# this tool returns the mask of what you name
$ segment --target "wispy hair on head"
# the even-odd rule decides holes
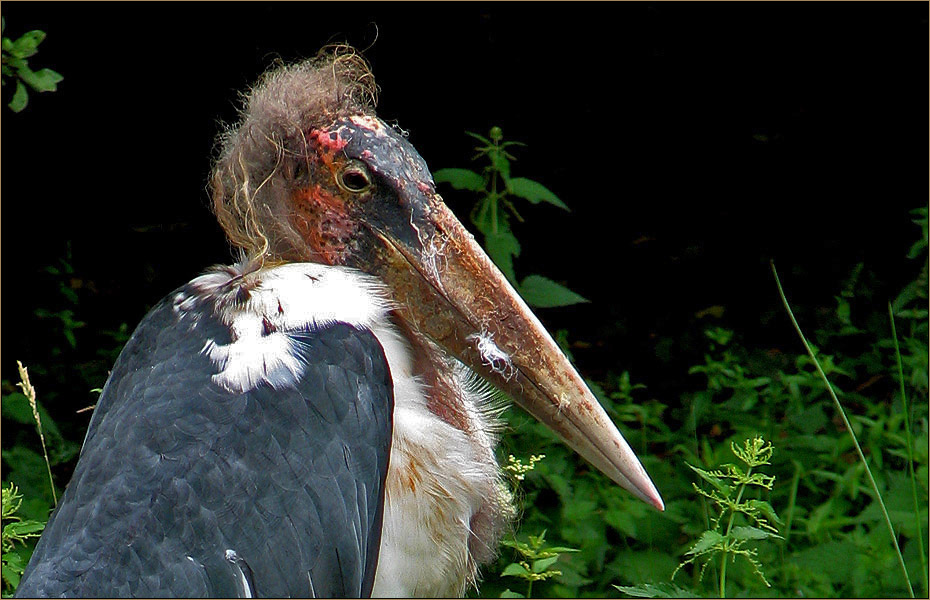
[[[210,185],[214,211],[230,242],[249,259],[301,258],[287,255],[300,252],[301,245],[288,217],[286,167],[306,159],[306,136],[308,131],[326,126],[349,115],[373,114],[378,90],[368,62],[349,45],[334,45],[322,49],[316,57],[290,65],[278,63],[263,74],[255,85],[242,95],[239,122],[220,135],[218,155],[213,167]]]

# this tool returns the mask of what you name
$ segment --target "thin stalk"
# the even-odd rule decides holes
[[[927,561],[923,541],[923,535],[921,529],[920,515],[916,479],[914,469],[913,442],[909,416],[910,409],[908,403],[904,380],[902,361],[896,329],[892,306],[889,301],[888,307],[891,330],[896,359],[905,424],[908,461],[912,490],[916,531],[919,548],[919,556],[921,563],[921,574],[924,593],[928,592],[928,584]]]
[[[49,482],[54,503],[57,507],[57,495],[55,489],[42,426],[37,407],[36,392],[30,381],[27,368],[19,361],[17,361],[18,369],[21,381],[18,385],[22,390],[28,401],[31,408],[39,436],[47,469]]]
[[[498,172],[496,168],[492,175],[491,182],[492,187],[489,196],[491,216],[491,230],[495,236],[498,232],[498,220],[497,209],[498,199],[497,186]]]
[[[804,335],[790,307],[779,279],[774,262],[770,263],[779,293],[790,319],[817,371],[826,386],[827,390],[835,405],[842,419],[847,430],[851,436],[859,458],[864,466],[868,478],[876,497],[888,528],[890,536],[897,554],[898,559],[911,598],[915,597],[913,589],[891,520],[882,497],[851,424],[848,419],[846,413],[826,375]]]
[[[728,552],[723,552],[720,577],[720,597],[725,599],[725,588],[727,564]],[[731,508],[728,522],[724,538],[728,540],[734,522],[736,511]],[[747,484],[743,482],[737,495],[734,505],[738,505],[746,488]],[[753,468],[750,465],[744,477],[748,479]]]
[[[794,463],[795,467],[794,475],[792,481],[788,508],[786,518],[786,525],[784,531],[784,544],[786,546],[790,537],[798,488],[801,472],[801,464],[795,461]]]

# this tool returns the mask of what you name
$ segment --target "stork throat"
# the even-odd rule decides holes
[[[309,261],[330,265],[340,265],[345,264],[358,229],[358,222],[350,217],[344,199],[332,193],[318,184],[300,189],[292,195],[293,209],[292,224],[306,244]]]

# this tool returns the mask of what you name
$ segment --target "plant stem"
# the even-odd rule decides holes
[[[882,497],[851,424],[848,419],[844,409],[813,351],[806,339],[790,307],[779,279],[774,262],[770,262],[771,267],[779,293],[790,319],[817,371],[826,386],[827,390],[835,405],[842,419],[847,430],[851,436],[858,455],[865,468],[867,476],[874,492],[889,531],[905,580],[911,598],[915,597],[913,589],[891,520]]]
[[[726,598],[725,589],[728,552],[724,551],[722,559],[720,578],[720,598]],[[736,512],[731,506],[730,511],[730,515],[725,533],[726,543],[729,543],[729,537],[734,521]],[[740,488],[733,506],[739,505],[742,496],[746,488],[747,483],[743,483]],[[753,468],[749,466],[744,478],[748,479]]]
[[[794,461],[795,470],[791,486],[791,491],[789,499],[789,504],[786,517],[786,525],[784,531],[784,543],[786,546],[790,537],[794,511],[796,503],[797,494],[801,472],[801,463]]]
[[[50,487],[54,505],[57,506],[57,498],[45,442],[43,429],[37,407],[36,392],[30,381],[27,368],[22,365],[21,361],[17,361],[18,369],[21,381],[18,385],[22,390],[28,401],[31,408],[39,436],[47,469]]]
[[[927,561],[924,547],[921,526],[916,479],[914,469],[913,442],[909,416],[909,409],[904,381],[902,362],[892,306],[889,301],[888,307],[891,330],[896,359],[905,426],[908,461],[913,497],[915,522],[921,567],[922,584],[924,592],[928,591]]]

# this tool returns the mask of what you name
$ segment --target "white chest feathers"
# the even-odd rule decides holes
[[[482,389],[476,378],[429,343],[418,361],[427,363],[432,377],[444,385],[433,385],[414,374],[414,352],[390,321],[388,292],[376,279],[353,270],[306,263],[294,263],[262,269],[244,263],[209,273],[190,282],[196,295],[178,294],[174,309],[186,319],[187,309],[204,297],[213,297],[224,322],[231,327],[232,339],[228,344],[207,343],[202,351],[219,367],[214,382],[234,392],[246,392],[264,383],[276,388],[290,385],[302,376],[304,366],[293,358],[288,337],[281,332],[308,326],[322,326],[339,321],[373,331],[384,349],[394,385],[395,406],[391,454],[387,476],[379,561],[372,595],[383,597],[434,597],[461,596],[476,582],[478,565],[493,558],[503,526],[512,516],[509,491],[502,483],[493,450],[495,419],[488,407],[487,389]],[[454,413],[455,417],[442,418],[437,412]]]
[[[469,434],[447,423],[427,408],[428,391],[410,372],[410,351],[392,330],[381,328],[374,331],[385,350],[395,383],[394,434],[387,482],[380,556],[372,595],[376,597],[460,597],[476,582],[478,565],[494,556],[503,524],[513,517],[509,493],[499,478],[499,469],[493,455],[492,419],[481,406],[486,402],[464,370],[456,373],[469,426]]]

